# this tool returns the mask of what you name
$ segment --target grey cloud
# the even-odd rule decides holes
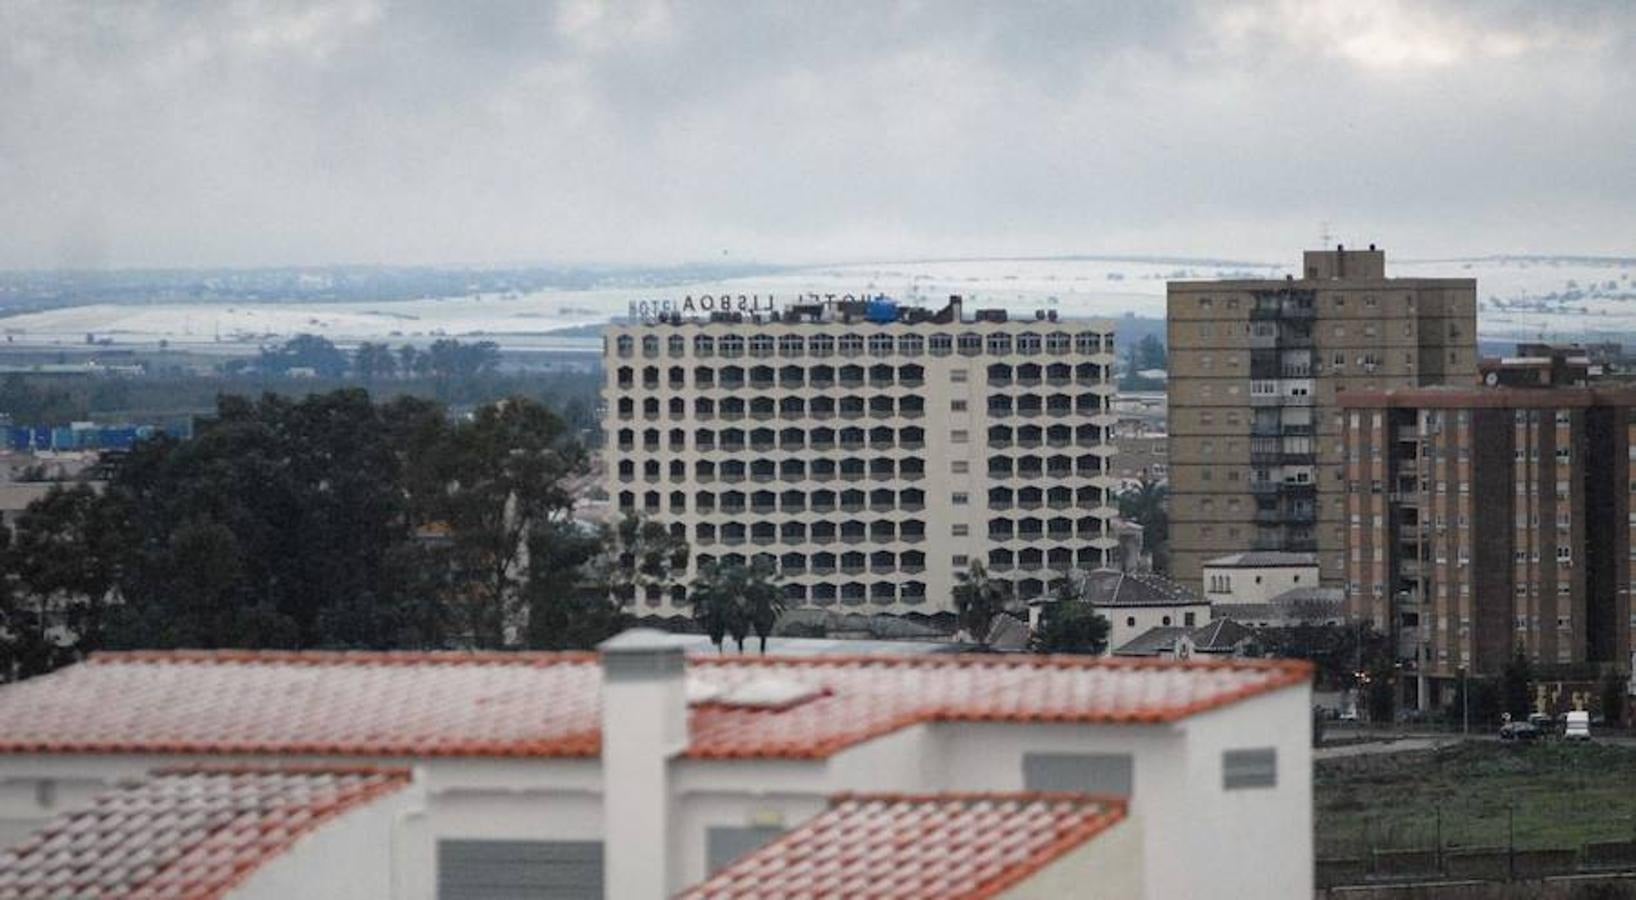
[[[71,3],[0,0],[0,191],[10,212],[0,222],[0,266],[563,260],[826,259],[921,254],[1132,252],[1287,257],[1328,219],[1351,240],[1379,240],[1417,255],[1512,251],[1630,252],[1632,168],[1633,8],[1626,4],[1256,2],[1247,4],[894,2],[728,3],[353,0],[331,3]]]

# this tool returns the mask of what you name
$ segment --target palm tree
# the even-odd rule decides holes
[[[720,653],[723,648],[724,639],[731,634],[739,644],[741,652],[743,639],[747,631],[741,607],[722,568],[712,565],[702,568],[687,594],[695,617]]]
[[[741,595],[749,624],[759,640],[761,654],[765,656],[767,639],[785,610],[784,600],[781,592],[774,582],[776,578],[776,572],[764,564],[757,564],[746,570],[741,570],[745,575]]]
[[[1010,596],[1006,583],[991,579],[981,561],[973,559],[967,572],[957,574],[957,583],[953,593],[959,623],[973,641],[985,644],[993,619],[1004,611]]]
[[[1163,483],[1152,480],[1144,476],[1136,486],[1127,489],[1118,495],[1117,499],[1120,516],[1143,527],[1145,539],[1151,548],[1162,544],[1168,540],[1168,489]]]
[[[765,653],[766,643],[785,607],[781,593],[775,584],[776,573],[763,563],[747,567],[740,565],[712,566],[702,571],[689,593],[695,616],[720,651],[725,637],[732,637],[742,654],[745,640],[752,630],[759,638],[761,653]]]

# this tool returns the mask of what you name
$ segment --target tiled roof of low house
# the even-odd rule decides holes
[[[591,757],[600,753],[600,664],[593,653],[396,653],[208,651],[99,653],[83,664],[0,688],[0,753],[262,754],[388,757],[468,756]],[[1299,662],[1238,661],[1202,664],[1020,655],[835,656],[831,657],[690,656],[689,677],[723,688],[758,680],[794,681],[813,689],[802,703],[778,710],[702,702],[691,710],[689,755],[698,758],[817,758],[917,723],[942,721],[1164,723],[1307,680],[1310,666]]]
[[[1112,650],[1113,655],[1120,657],[1150,657],[1171,651],[1179,639],[1191,630],[1183,626],[1155,626],[1141,633],[1123,645]]]
[[[9,900],[55,900],[59,898],[185,898],[203,900],[225,896],[263,864],[289,849],[299,838],[334,817],[409,784],[408,771],[372,768],[301,768],[199,767],[163,770],[146,779],[99,796],[89,806],[63,814],[17,846],[0,850],[0,896]]]
[[[1189,636],[1198,652],[1226,652],[1231,650],[1242,641],[1253,636],[1251,630],[1230,618],[1218,618],[1205,625],[1193,630]]]
[[[1265,568],[1282,567],[1306,567],[1317,566],[1316,553],[1284,551],[1249,551],[1213,558],[1204,562],[1205,567]]]
[[[1276,625],[1332,621],[1344,617],[1344,592],[1339,589],[1308,586],[1293,588],[1277,595],[1268,601],[1257,603],[1216,603],[1212,605],[1212,614],[1218,618],[1229,618],[1242,622],[1258,623],[1267,622]]]
[[[683,895],[688,898],[778,898],[864,896],[886,900],[917,898],[953,898],[967,900],[999,896],[1125,818],[1122,801],[1061,794],[973,794],[963,795],[841,797],[827,810],[778,840],[741,859]]]
[[[1193,604],[1201,605],[1208,602],[1178,583],[1163,576],[1151,573],[1126,572],[1102,567],[1086,574],[1085,598],[1096,607],[1171,606]]]

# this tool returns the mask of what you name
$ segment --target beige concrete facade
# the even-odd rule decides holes
[[[1301,279],[1170,282],[1168,296],[1171,525],[1171,574],[1185,585],[1203,591],[1202,568],[1210,558],[1251,550],[1317,552],[1323,585],[1344,585],[1346,537],[1339,397],[1350,391],[1443,384],[1476,384],[1476,287],[1473,279],[1389,279],[1382,251],[1305,252]]]
[[[766,560],[778,565],[788,604],[896,613],[951,611],[955,575],[980,559],[1024,599],[1045,591],[1051,580],[1071,568],[1098,568],[1116,555],[1111,398],[1115,349],[1112,323],[1042,319],[1004,320],[1003,312],[964,321],[956,304],[940,318],[876,323],[828,312],[807,320],[788,314],[720,321],[667,321],[609,328],[605,339],[606,467],[609,497],[617,509],[638,512],[685,536],[692,548],[688,580],[706,563]],[[650,592],[634,601],[641,614],[688,615],[685,595]]]

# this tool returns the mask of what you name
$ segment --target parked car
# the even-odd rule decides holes
[[[1563,735],[1564,740],[1573,741],[1588,741],[1592,738],[1590,728],[1591,724],[1589,711],[1572,711],[1567,713]]]
[[[1540,732],[1538,728],[1530,722],[1520,721],[1513,721],[1502,724],[1499,733],[1499,739],[1503,741],[1510,741],[1531,742],[1539,738]]]
[[[1541,713],[1533,713],[1528,716],[1528,723],[1534,726],[1541,737],[1557,737],[1563,735],[1563,721]]]

